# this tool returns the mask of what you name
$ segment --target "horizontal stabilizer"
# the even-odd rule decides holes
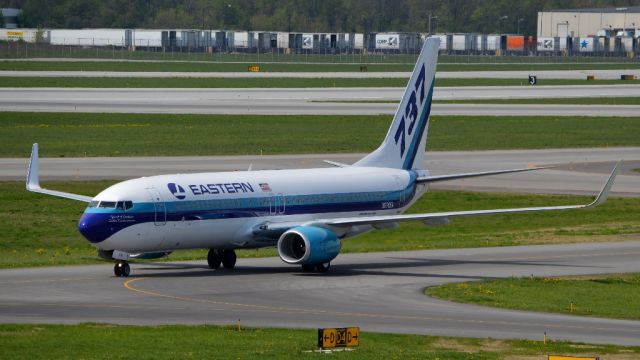
[[[505,170],[501,170],[481,172],[454,174],[448,175],[432,176],[418,177],[415,182],[422,183],[429,183],[434,182],[455,180],[467,178],[480,177],[494,175],[514,173],[532,171],[552,168],[554,167],[533,167],[529,168],[511,169]]]

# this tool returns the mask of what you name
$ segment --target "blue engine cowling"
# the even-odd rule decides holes
[[[300,265],[327,263],[336,257],[339,253],[341,247],[341,243],[336,234],[327,229],[311,226],[301,226],[290,229],[282,234],[277,245],[279,255],[282,260],[289,264],[302,264]]]

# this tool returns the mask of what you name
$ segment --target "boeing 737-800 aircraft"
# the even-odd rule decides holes
[[[376,229],[392,227],[403,221],[421,221],[427,224],[446,224],[449,218],[465,216],[575,209],[594,206],[604,201],[613,183],[618,166],[614,170],[596,200],[592,204],[561,206],[449,212],[402,215],[424,193],[432,182],[533,170],[540,168],[516,169],[436,176],[423,169],[439,44],[439,39],[429,38],[425,42],[390,128],[380,147],[352,165],[329,162],[336,167],[295,170],[257,171],[163,175],[128,180],[111,186],[93,198],[85,196],[44,189],[39,186],[38,144],[33,145],[26,187],[32,191],[89,203],[78,224],[79,232],[98,249],[100,256],[116,260],[115,276],[128,276],[130,272],[128,261],[131,257],[147,257],[162,256],[178,249],[209,249],[208,263],[211,268],[234,268],[236,261],[235,249],[277,246],[279,256],[285,263],[301,265],[304,271],[327,272],[332,260],[339,254],[342,240]]]

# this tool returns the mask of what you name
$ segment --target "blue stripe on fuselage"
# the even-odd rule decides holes
[[[298,195],[284,196],[284,213],[273,212],[271,201],[273,197],[250,198],[214,199],[202,200],[165,202],[166,216],[161,217],[162,222],[167,221],[202,220],[258,217],[278,215],[294,215],[345,212],[387,210],[391,208],[401,208],[409,204],[415,195],[416,187],[415,180],[418,175],[410,171],[410,185],[401,191]],[[98,243],[105,240],[114,234],[132,225],[159,221],[156,216],[154,203],[134,203],[134,207],[126,211],[117,209],[95,208],[87,208],[78,225],[79,230],[91,243]]]

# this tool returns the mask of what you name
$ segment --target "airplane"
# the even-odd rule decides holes
[[[608,180],[594,201],[586,205],[577,205],[443,212],[407,215],[403,213],[422,196],[434,182],[544,169],[536,167],[434,176],[424,166],[427,132],[431,109],[439,44],[439,38],[428,38],[425,42],[384,141],[377,149],[351,165],[328,161],[334,167],[309,169],[250,171],[161,175],[128,180],[111,186],[93,197],[45,189],[40,186],[38,144],[33,145],[25,187],[30,191],[88,203],[78,223],[78,231],[97,249],[100,257],[115,261],[114,274],[118,277],[130,276],[129,260],[133,258],[159,258],[179,249],[208,249],[207,261],[210,268],[234,269],[236,262],[236,249],[276,247],[281,260],[288,264],[301,266],[303,272],[328,272],[332,260],[339,254],[343,240],[377,229],[393,228],[406,221],[420,221],[428,225],[441,225],[456,217],[577,209],[594,207],[605,201],[612,186],[620,164],[616,164]]]

